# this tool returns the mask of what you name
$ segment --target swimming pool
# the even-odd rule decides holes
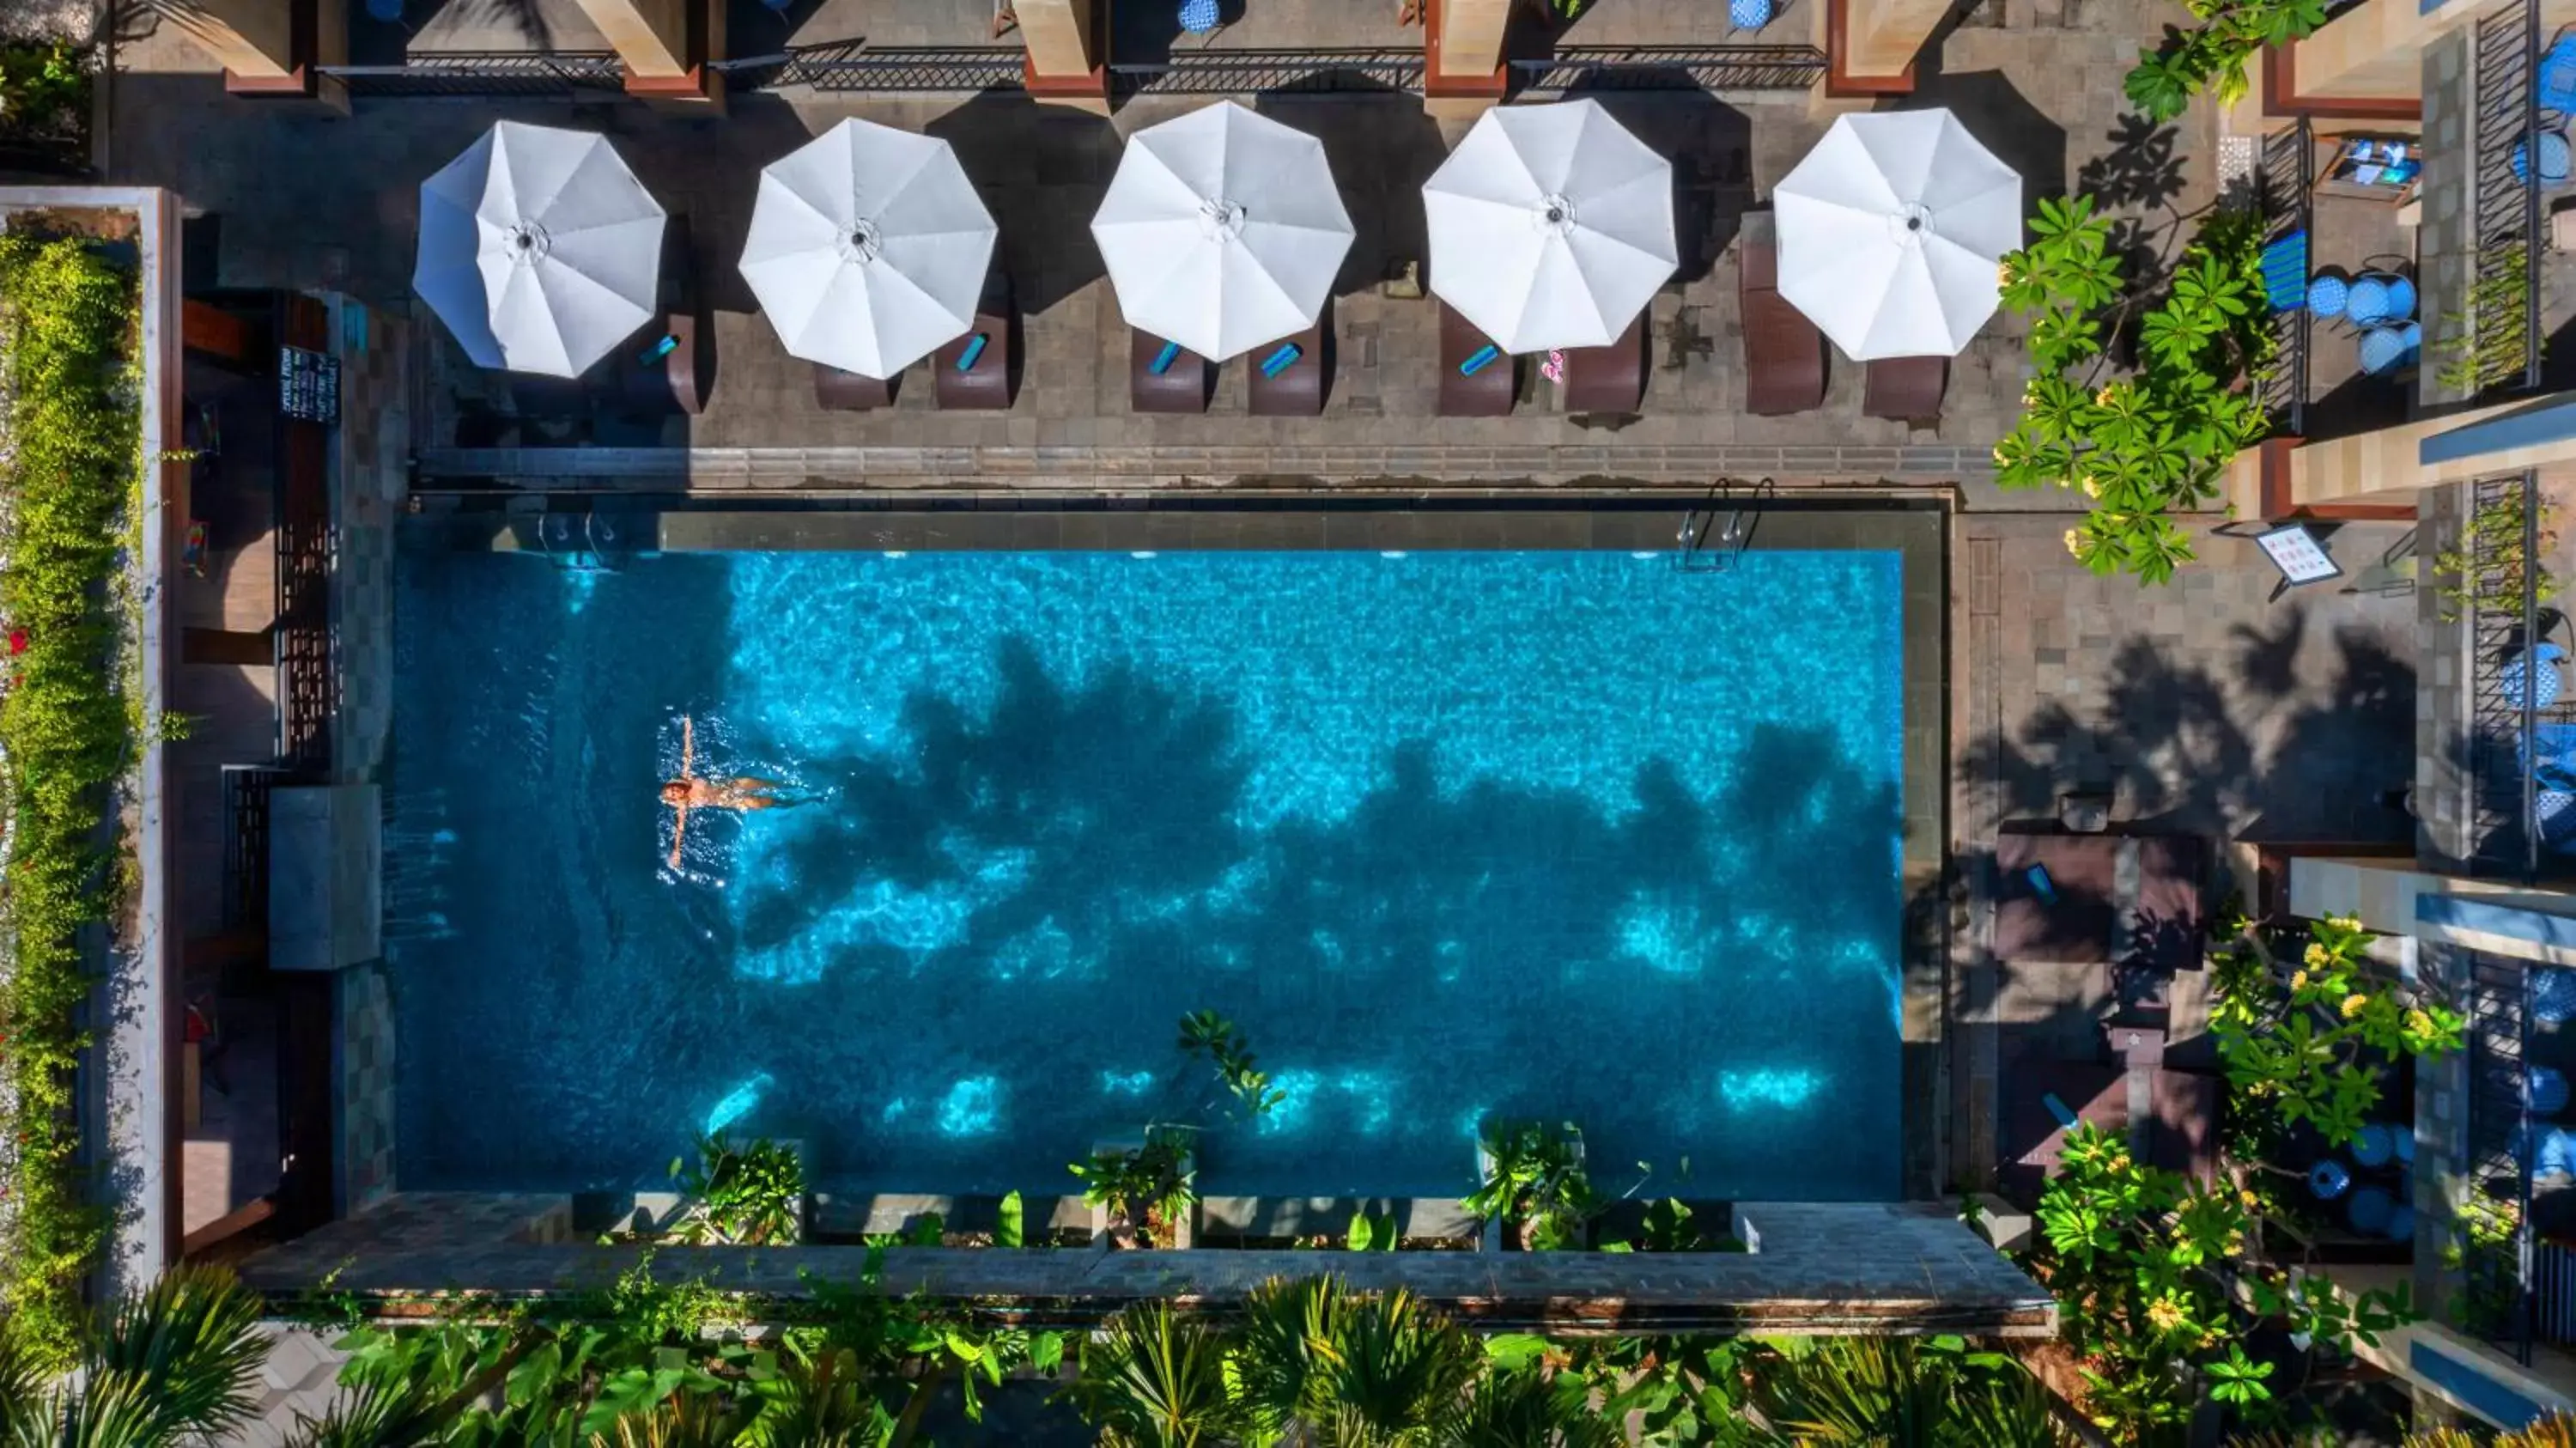
[[[1658,1193],[1819,1200],[1899,1195],[1900,564],[1892,551],[1755,552],[1722,577],[1630,552],[666,553],[598,571],[535,555],[417,550],[400,567],[385,910],[399,1026],[399,1174],[406,1189],[628,1186],[659,1171],[710,1120],[813,1143],[818,1178],[843,1190],[1060,1192],[1089,1144],[1157,1118],[1203,1122],[1202,1191],[1273,1195],[1454,1195],[1469,1185],[1473,1126],[1487,1114],[1576,1121],[1587,1131],[1596,1182],[1619,1191],[1651,1162]],[[1198,1008],[1232,1016],[1287,1099],[1265,1118],[1237,1120],[1175,1044],[1177,1017]],[[679,869],[656,785],[678,773],[681,717],[695,719],[699,772],[778,781],[797,804],[755,813],[693,812]]]

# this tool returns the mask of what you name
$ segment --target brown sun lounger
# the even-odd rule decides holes
[[[1511,354],[1498,355],[1471,375],[1462,374],[1461,367],[1492,341],[1444,301],[1440,305],[1440,366],[1438,414],[1447,417],[1488,417],[1509,415],[1517,395],[1519,359]]]
[[[896,379],[875,379],[815,362],[814,366],[815,388],[818,405],[828,411],[863,411],[891,407],[897,390]]]
[[[935,350],[932,361],[937,404],[942,410],[1007,410],[1011,405],[1011,295],[1007,278],[997,271],[988,283],[972,326],[966,333]],[[961,370],[959,364],[979,336],[985,340],[973,363]]]
[[[1608,346],[1567,349],[1565,356],[1564,409],[1570,413],[1603,414],[1636,414],[1640,409],[1644,387],[1644,344],[1646,313],[1642,313]]]
[[[1826,388],[1825,339],[1812,322],[1781,296],[1777,289],[1777,255],[1772,216],[1766,211],[1746,214],[1739,248],[1740,296],[1744,342],[1747,410],[1757,415],[1784,415],[1812,410],[1822,405]]]
[[[1864,391],[1864,414],[1869,417],[1900,421],[1925,427],[1938,425],[1947,378],[1948,358],[1934,356],[1875,359],[1866,364]]]
[[[1325,398],[1327,354],[1326,331],[1330,319],[1326,316],[1300,333],[1255,347],[1245,354],[1249,414],[1257,416],[1315,416],[1321,413]],[[1284,347],[1297,347],[1297,356],[1275,375],[1266,374],[1265,364]]]
[[[1206,358],[1186,348],[1180,348],[1168,368],[1161,375],[1153,372],[1153,363],[1166,345],[1166,340],[1131,327],[1131,409],[1141,413],[1197,414],[1206,412],[1211,391],[1212,369]]]

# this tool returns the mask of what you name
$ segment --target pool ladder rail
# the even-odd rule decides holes
[[[1681,572],[1720,573],[1731,571],[1739,561],[1758,522],[1761,504],[1776,498],[1776,483],[1768,477],[1749,484],[1739,479],[1722,478],[1714,482],[1700,504],[1685,513],[1678,533],[1675,557],[1676,566]]]
[[[617,520],[602,521],[597,511],[580,511],[550,511],[539,515],[538,535],[543,553],[561,560],[562,566],[574,572],[618,572],[618,568],[610,560],[610,550],[624,546]]]

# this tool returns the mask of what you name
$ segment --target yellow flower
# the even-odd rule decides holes
[[[2404,1021],[2407,1031],[2419,1036],[2426,1036],[2432,1034],[2433,1026],[2428,1014],[2419,1008],[2407,1010]]]
[[[2311,967],[2322,968],[2328,964],[2330,957],[2322,944],[2312,942],[2307,946],[2303,956],[2305,963]]]
[[[2082,488],[2088,497],[2099,498],[2100,494],[2100,485],[2096,479],[2089,475],[2083,479]]]
[[[2341,1004],[2340,1009],[2341,1015],[2347,1019],[2357,1016],[2370,1003],[2366,994],[2356,993],[2346,997]]]
[[[1993,456],[1996,462],[2000,463],[2005,460],[2005,444],[1999,441],[1993,449]]]
[[[2159,1332],[2172,1332],[2186,1325],[2188,1321],[2187,1315],[2181,1305],[2170,1296],[2161,1296],[2148,1307],[2147,1316],[2151,1325]]]
[[[2356,917],[2337,916],[2328,918],[2328,924],[2346,931],[2358,931],[2362,929],[2362,922]]]
[[[2259,1206],[2259,1197],[2250,1189],[2240,1189],[2240,1199],[2243,1206],[2248,1209],[2253,1209]]]
[[[2113,385],[2107,384],[2097,392],[2095,401],[2098,405],[2107,407],[2110,403],[2114,390]]]
[[[2305,970],[2298,970],[2293,973],[2290,981],[2291,989],[2295,992],[2305,990],[2307,983],[2307,974]]]
[[[2081,535],[2078,529],[2070,528],[2065,531],[2063,538],[2066,547],[2070,555],[2081,558]]]

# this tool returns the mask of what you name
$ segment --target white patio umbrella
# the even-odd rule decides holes
[[[997,234],[995,223],[946,141],[847,118],[821,136],[764,169],[740,269],[791,354],[876,379],[890,376],[972,327]]]
[[[655,310],[665,214],[602,136],[503,120],[422,185],[419,247],[413,285],[479,366],[566,377],[577,376],[634,332]]]
[[[1996,309],[2000,291],[1999,260],[2021,242],[2021,178],[1977,141],[1947,110],[1844,115],[1774,191],[1780,292],[1853,359],[1957,354]]]
[[[1319,141],[1229,101],[1135,132],[1091,226],[1128,323],[1219,362],[1310,326],[1316,319],[1355,234]]]
[[[1670,165],[1590,100],[1489,109],[1424,186],[1432,290],[1509,353],[1605,345],[1616,340],[1678,266]]]

